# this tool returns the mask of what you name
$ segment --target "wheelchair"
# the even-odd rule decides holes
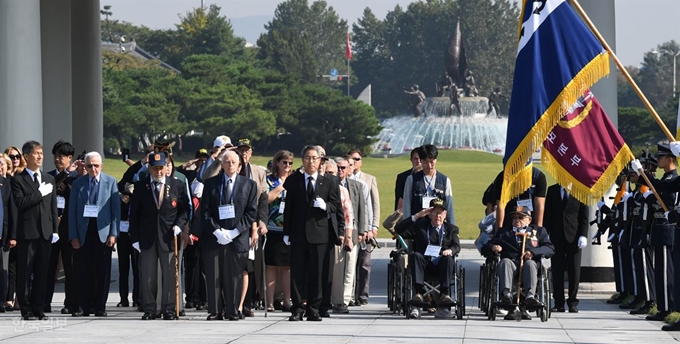
[[[485,271],[484,276],[480,276],[480,305],[485,312],[489,320],[495,321],[498,309],[504,309],[510,312],[514,311],[518,306],[520,310],[535,311],[538,318],[543,322],[547,322],[551,315],[551,288],[552,274],[551,269],[548,265],[548,259],[541,257],[539,265],[536,292],[535,296],[541,304],[540,308],[528,309],[522,296],[519,305],[515,303],[504,303],[500,301],[499,278],[499,271],[500,255],[488,257],[481,270]],[[516,282],[513,280],[513,288],[516,289]],[[482,281],[486,292],[482,292]],[[516,300],[516,294],[513,295],[513,300]],[[518,272],[518,279],[521,272]],[[486,301],[481,300],[482,296]],[[515,293],[519,291],[514,290]]]
[[[435,301],[440,295],[441,286],[438,281],[438,275],[434,275],[426,274],[424,284],[425,293],[423,295],[425,302],[416,304],[410,301],[413,296],[412,276],[409,267],[409,242],[398,236],[397,248],[390,253],[390,261],[388,262],[387,299],[388,307],[393,314],[402,315],[409,319],[410,311],[410,307],[437,307]],[[455,265],[454,268],[455,278],[452,279],[452,284],[449,288],[449,294],[454,301],[451,307],[455,307],[455,314],[457,319],[462,319],[465,315],[465,270],[462,266],[458,266],[457,261],[454,256]],[[428,298],[432,298],[431,302]]]

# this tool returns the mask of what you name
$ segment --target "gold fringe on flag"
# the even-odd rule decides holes
[[[581,202],[589,206],[596,204],[615,182],[621,170],[624,169],[631,159],[632,152],[625,143],[603,173],[591,188],[583,184],[561,166],[558,162],[547,149],[543,149],[541,156],[542,163],[549,174],[572,195]],[[567,188],[571,184],[571,190]]]
[[[516,148],[506,163],[504,170],[504,178],[502,191],[500,199],[500,205],[505,206],[507,202],[526,191],[531,185],[531,173],[526,173],[527,170],[531,171],[532,163],[527,164],[533,153],[543,142],[559,121],[584,92],[600,79],[608,75],[610,71],[609,64],[609,54],[604,50],[579,71],[545,111]],[[508,130],[512,130],[512,121],[508,121]]]

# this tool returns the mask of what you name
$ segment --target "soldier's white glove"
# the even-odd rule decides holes
[[[326,203],[322,198],[318,197],[314,200],[313,207],[319,208],[325,211],[326,209]]]
[[[288,235],[284,235],[283,240],[284,243],[288,246],[290,246],[289,236]]]
[[[174,236],[176,236],[180,235],[182,231],[181,231],[180,227],[179,227],[175,225],[174,227],[173,225],[173,230]]]
[[[587,245],[587,240],[585,236],[580,236],[578,239],[578,248],[581,249],[585,248]]]
[[[52,244],[56,243],[60,239],[58,234],[57,233],[53,233],[51,238],[51,242]]]
[[[631,166],[634,171],[637,172],[642,169],[643,169],[641,164],[639,160],[638,159],[634,159],[636,160],[631,161]]]
[[[222,229],[225,233],[226,237],[230,242],[240,234],[239,230],[236,228],[235,228],[231,230]]]
[[[139,242],[136,242],[132,244],[132,247],[140,253],[141,253],[140,245]]]
[[[680,156],[680,142],[676,141],[674,142],[670,142],[670,147],[671,151],[676,157]]]
[[[226,245],[230,242],[227,238],[224,229],[219,228],[221,229],[216,229],[213,233],[213,234],[217,239],[218,244],[222,245]]]
[[[50,194],[53,190],[53,185],[51,184],[42,182],[39,187],[38,189],[42,196],[44,197]]]

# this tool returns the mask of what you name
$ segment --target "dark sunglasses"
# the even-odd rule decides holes
[[[21,154],[16,154],[18,155],[9,155],[7,156],[11,159],[9,160],[16,160],[14,159],[19,160],[21,158]]]
[[[521,220],[527,217],[528,216],[514,216],[513,215],[512,220]]]
[[[86,168],[98,168],[102,165],[98,164],[86,164]]]
[[[349,166],[337,166],[338,170],[344,170]]]
[[[287,161],[281,161],[284,165],[288,165],[292,166],[293,164],[293,162]]]
[[[356,161],[360,161],[363,159],[360,157],[353,157],[352,159]]]

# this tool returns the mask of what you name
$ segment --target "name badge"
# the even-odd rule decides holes
[[[98,217],[98,209],[99,209],[98,205],[85,205],[84,210],[83,216],[86,217]]]
[[[124,233],[129,232],[129,228],[130,224],[129,221],[120,221],[120,232]]]
[[[248,253],[248,259],[252,261],[256,260],[255,259],[255,249],[253,248],[251,248]]]
[[[57,196],[57,208],[60,209],[64,209],[65,207],[65,198],[61,196]]]
[[[435,257],[439,257],[441,249],[441,246],[435,245],[431,245],[431,244],[427,246],[424,256]]]
[[[235,218],[235,214],[234,205],[232,204],[226,204],[228,205],[223,205],[219,206],[219,219],[222,220]]]
[[[525,206],[529,208],[529,210],[533,212],[533,207],[532,200],[528,199],[524,200],[518,200],[517,203],[518,207],[520,207]]]
[[[422,201],[422,208],[425,209],[426,209],[430,207],[430,205],[429,205],[431,200],[435,199],[435,197],[429,196],[423,196]]]
[[[279,214],[283,214],[284,213],[285,205],[285,201],[283,201],[280,203],[279,210]]]

